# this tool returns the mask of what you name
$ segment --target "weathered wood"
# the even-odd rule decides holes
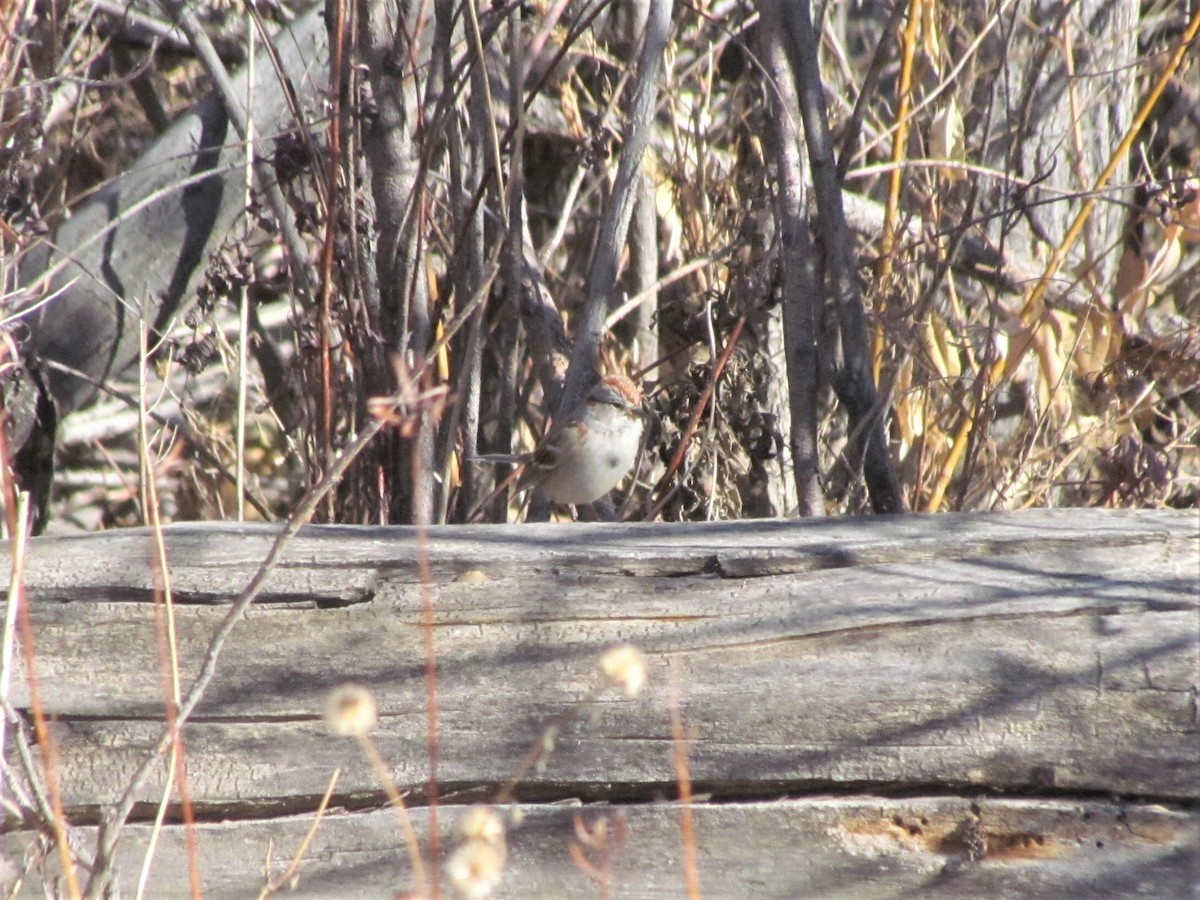
[[[853,898],[893,896],[1021,898],[1056,896],[1125,898],[1131,896],[1190,897],[1200,871],[1199,857],[1190,854],[1200,835],[1200,815],[1149,805],[1123,805],[1092,801],[963,800],[933,797],[896,799],[852,797],[699,805],[694,808],[701,884],[705,897]],[[517,822],[508,822],[508,856],[497,898],[596,896],[596,887],[570,859],[576,815],[590,826],[602,817],[626,817],[626,840],[611,854],[612,895],[629,899],[683,897],[678,809],[674,804],[631,806],[521,805]],[[395,816],[390,811],[334,812],[324,818],[299,870],[294,890],[280,890],[279,897],[390,897],[414,886]],[[198,830],[199,861],[208,900],[253,897],[269,873],[276,878],[291,862],[313,820],[307,815],[269,820],[201,824]],[[179,893],[188,867],[183,827],[171,826],[161,834],[147,896],[172,896]],[[149,839],[150,826],[135,825],[120,856],[124,893],[130,895]],[[34,883],[43,879],[41,865],[55,872],[56,858],[41,859],[34,838],[23,834],[0,841],[6,852],[30,850]],[[443,842],[454,847],[460,810],[450,812]],[[420,809],[414,815],[419,833],[428,834],[427,818]]]
[[[652,862],[628,864],[643,880],[623,896],[679,895],[673,814],[639,804],[675,794],[666,706],[672,678],[691,732],[690,765],[698,789],[723,802],[703,810],[700,849],[715,878],[766,886],[754,895],[849,894],[870,869],[890,892],[954,890],[961,882],[934,878],[949,858],[902,862],[833,842],[823,807],[768,803],[770,797],[863,792],[961,796],[910,802],[929,812],[998,790],[1030,800],[1003,809],[1013,832],[1040,833],[1059,807],[1117,796],[1144,801],[1129,808],[1176,823],[1170,837],[1135,853],[1043,858],[1048,896],[1103,883],[1110,864],[1135,879],[1182,871],[1181,853],[1199,851],[1194,804],[1199,795],[1200,521],[1195,512],[1074,511],[817,522],[744,522],[694,526],[584,525],[434,528],[430,542],[439,680],[441,786],[453,803],[492,797],[553,718],[575,707],[547,766],[524,779],[517,795],[528,802],[578,798],[620,805],[660,839],[639,846]],[[190,791],[202,821],[238,818],[226,827],[256,860],[269,833],[293,847],[302,823],[246,821],[311,811],[336,767],[343,768],[335,803],[353,807],[379,803],[379,786],[352,743],[328,735],[320,715],[328,689],[349,679],[372,687],[382,712],[375,738],[397,781],[420,803],[427,772],[420,592],[412,530],[324,527],[304,530],[225,649],[216,679],[185,731]],[[75,820],[93,817],[119,794],[161,730],[162,699],[147,531],[126,531],[86,537],[34,539],[26,563],[42,700],[54,721],[65,801]],[[275,527],[177,525],[167,531],[185,687],[226,609],[266,553]],[[651,659],[651,684],[635,701],[608,692],[584,704],[599,653],[617,641],[634,641]],[[353,864],[374,820],[357,813],[330,830],[331,874]],[[539,878],[576,878],[564,850],[566,813],[529,808],[560,823]],[[1015,877],[999,860],[970,875],[969,894]],[[830,845],[789,878],[802,835],[814,834]],[[139,798],[138,817],[147,815],[164,787],[161,775]],[[378,826],[394,859],[397,836],[385,815]],[[27,707],[25,680],[17,679],[12,700]],[[548,892],[515,889],[511,896],[557,895],[553,879]],[[1153,803],[1185,803],[1184,812],[1160,811]]]
[[[998,569],[1005,559],[1031,558],[1083,576],[1092,570],[1071,567],[1088,554],[1104,556],[1107,549],[1143,546],[1135,556],[1155,558],[1143,545],[1194,544],[1200,524],[1197,511],[1067,509],[994,514],[843,518],[822,522],[807,520],[761,520],[663,526],[637,523],[618,524],[526,525],[519,529],[488,526],[453,526],[430,529],[430,557],[436,582],[443,582],[474,568],[493,578],[548,576],[570,572],[580,575],[757,577],[883,563],[995,557]],[[320,604],[355,597],[366,601],[373,582],[385,577],[400,583],[418,582],[418,548],[411,527],[312,526],[302,530],[272,582],[289,600]],[[57,599],[113,600],[147,599],[136,589],[150,587],[152,543],[145,529],[127,529],[91,535],[40,538],[32,544],[26,585]],[[228,600],[241,589],[272,543],[279,527],[258,524],[186,523],[167,529],[175,588],[196,599]]]

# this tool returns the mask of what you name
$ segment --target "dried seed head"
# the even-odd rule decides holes
[[[628,698],[637,697],[647,682],[647,670],[645,657],[638,648],[630,644],[622,644],[611,648],[602,655],[599,666],[602,675],[608,683],[621,689]]]
[[[505,831],[503,821],[493,808],[486,806],[474,806],[469,809],[459,825],[459,832],[465,840],[482,840],[498,847],[503,847],[505,842]]]
[[[325,718],[330,731],[335,735],[361,737],[369,733],[377,722],[377,710],[375,698],[371,691],[361,685],[346,683],[336,688],[329,694],[326,705]]]
[[[499,885],[502,875],[505,856],[503,848],[481,839],[472,839],[464,842],[447,859],[445,869],[448,880],[457,894],[465,898],[485,898]]]

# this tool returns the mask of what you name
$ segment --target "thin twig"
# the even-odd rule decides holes
[[[41,823],[53,831],[54,812],[46,790],[42,785],[30,738],[28,722],[8,701],[4,701],[2,707],[4,716],[12,728],[13,746],[25,777],[25,785],[33,796],[27,795],[7,762],[4,766],[5,780],[23,808],[17,811],[17,815],[23,819],[26,811],[35,812],[41,819]],[[93,862],[81,848],[83,843],[79,835],[75,835],[73,854],[79,866],[88,870]],[[71,828],[68,823],[67,830],[69,842],[71,838]]]
[[[1079,237],[1097,204],[1095,193],[1102,190],[1128,155],[1163,92],[1182,64],[1190,45],[1200,31],[1200,8],[1196,9],[1177,46],[1142,103],[1118,146],[1112,153],[1103,171],[1098,175],[1092,188],[1093,195],[1086,199],[1049,259],[1041,276],[1028,295],[1021,313],[1021,320],[1027,321],[1034,317],[1040,317],[1042,304],[1050,284],[1062,267],[1071,248]],[[1017,348],[1005,361],[1004,377],[1008,377],[1017,367],[1032,343],[1031,339],[1016,342]]]
[[[822,235],[825,285],[838,326],[836,342],[824,363],[839,401],[845,406],[852,430],[862,421],[867,421],[860,447],[866,484],[876,513],[903,512],[905,501],[891,463],[882,415],[875,415],[877,392],[872,371],[863,302],[856,274],[854,252],[846,220],[833,152],[810,3],[806,0],[784,5],[780,0],[763,0],[764,23],[779,30],[795,81],[818,211],[817,220]]]
[[[611,329],[631,312],[643,304],[655,299],[660,291],[696,271],[717,263],[729,257],[734,248],[729,246],[707,256],[691,260],[658,279],[626,300],[605,318],[605,329]],[[640,360],[645,365],[649,360]]]
[[[57,744],[48,728],[38,684],[32,626],[21,567],[24,561],[24,545],[27,523],[18,518],[20,510],[29,508],[19,503],[11,465],[6,423],[7,414],[0,411],[0,494],[6,513],[6,524],[14,546],[11,582],[15,587],[15,595],[11,601],[15,606],[22,647],[26,682],[38,745],[41,749],[42,765],[52,815],[49,823],[53,831],[69,896],[75,900],[80,897],[80,889],[74,860],[68,840],[68,825],[63,804],[59,779]]]
[[[906,9],[905,3],[895,2],[888,20],[884,26],[867,72],[860,86],[853,110],[844,128],[837,164],[837,177],[840,182],[844,182],[866,114],[869,100],[875,100],[875,90],[888,58],[888,53]]]
[[[770,123],[777,162],[778,182],[774,192],[779,229],[783,328],[790,432],[788,436],[799,515],[809,518],[825,515],[825,499],[821,485],[818,440],[818,416],[821,367],[820,344],[821,304],[815,269],[815,254],[806,211],[808,195],[803,179],[803,146],[796,118],[799,114],[794,75],[790,70],[777,30],[769,36],[764,63],[776,88],[771,92],[774,114]]]
[[[248,352],[250,336],[249,319],[249,284],[243,282],[238,291],[238,328],[235,438],[236,518],[240,522],[245,520],[245,502],[244,498],[248,367]],[[249,11],[247,11],[246,68],[247,148],[243,173],[243,203],[245,209],[251,209],[254,176],[253,153],[255,123],[253,115],[253,96],[255,53],[254,31]],[[249,238],[251,229],[250,216],[244,219],[243,240]]]
[[[575,329],[575,342],[568,371],[558,405],[558,412],[561,417],[577,405],[596,376],[600,344],[610,296],[616,283],[617,271],[640,181],[644,151],[648,143],[658,91],[658,78],[670,28],[673,0],[658,0],[650,5],[623,144],[612,191],[602,221],[599,240],[588,277],[585,306]]]
[[[7,703],[13,668],[13,653],[17,613],[21,599],[21,587],[23,580],[25,553],[27,546],[25,535],[28,520],[29,494],[23,491],[18,497],[14,516],[15,530],[10,530],[10,550],[12,562],[10,579],[6,599],[2,641],[0,641],[0,703]],[[0,763],[6,759],[7,718],[0,715]]]
[[[687,449],[718,382],[736,346],[746,321],[746,316],[742,315],[735,324],[725,346],[713,367],[706,385],[695,405],[669,465],[656,486],[656,490],[663,490],[681,466]],[[652,521],[662,510],[679,487],[680,481],[671,490],[666,492],[645,517],[647,521]]]
[[[182,438],[218,476],[232,485],[236,483],[235,476],[229,472],[224,462],[206,447],[203,439],[185,418],[170,418],[150,409],[146,413],[159,426],[176,430]],[[136,412],[139,408],[139,402],[136,397],[75,368],[54,360],[42,359],[40,364],[86,381],[97,389],[127,405]],[[264,520],[274,520],[274,515],[269,509],[265,500],[258,497],[247,488],[245,498]]]
[[[318,318],[316,324],[318,346],[319,386],[318,404],[319,412],[317,435],[320,469],[329,465],[333,454],[333,410],[334,404],[332,348],[330,338],[334,325],[332,308],[335,276],[335,249],[340,227],[338,177],[342,164],[343,84],[346,37],[344,0],[336,0],[332,5],[330,60],[330,96],[331,112],[328,129],[327,182],[330,187],[320,259]],[[331,521],[335,519],[334,498],[331,493],[327,500],[326,518]]]
[[[287,868],[275,878],[269,880],[260,893],[258,900],[266,900],[270,895],[283,887],[298,871],[308,848],[315,837],[327,809],[340,775],[340,768],[334,770],[324,795],[314,815],[314,820],[306,833]]]
[[[437,900],[441,897],[439,858],[440,854],[440,838],[438,808],[439,713],[438,668],[435,638],[436,626],[433,603],[428,511],[425,506],[419,504],[414,508],[416,552],[422,611],[422,630],[425,671],[426,705],[426,747],[429,770],[426,801],[429,817],[429,843],[432,897]],[[412,453],[413,483],[419,483],[423,461],[420,453]],[[421,429],[431,428],[427,421]]]
[[[908,114],[912,99],[912,74],[922,12],[922,0],[907,0],[908,18],[903,34],[901,66],[897,89],[897,103],[895,133],[892,140],[891,161],[896,166],[889,175],[879,259],[878,281],[885,286],[889,283],[894,261],[894,247],[897,235],[896,220],[905,170],[898,165],[907,155],[908,135],[910,120]],[[839,177],[845,171],[839,165]]]
[[[165,719],[172,736],[169,776],[166,782],[154,834],[147,852],[139,885],[139,896],[149,871],[154,845],[168,802],[172,780],[177,785],[185,829],[189,871],[189,886],[193,900],[200,900],[202,888],[194,813],[188,784],[183,743],[176,716],[181,696],[178,644],[169,564],[162,527],[150,436],[147,427],[147,374],[150,352],[147,327],[144,321],[139,324],[141,332],[139,343],[143,353],[139,366],[138,446],[141,478],[143,514],[152,534],[154,549],[151,562],[160,662],[163,671]]]
[[[158,4],[184,32],[222,99],[227,114],[245,148],[245,152],[255,158],[253,164],[260,187],[267,199],[292,259],[289,271],[297,286],[305,295],[312,296],[312,286],[307,267],[308,249],[300,235],[290,208],[268,162],[256,156],[249,129],[247,111],[243,107],[229,74],[190,4],[181,0],[158,0]]]
[[[261,591],[267,579],[300,529],[311,517],[317,506],[340,479],[351,463],[367,445],[391,421],[385,416],[379,416],[369,423],[338,455],[320,482],[311,489],[275,539],[266,556],[231,607],[209,643],[199,672],[189,688],[177,714],[175,726],[181,729],[199,703],[216,673],[219,657],[227,639]],[[85,890],[89,897],[100,896],[112,878],[111,863],[121,831],[147,781],[161,756],[173,742],[173,728],[166,728],[156,744],[138,768],[123,793],[101,822],[97,838],[96,868]]]
[[[689,738],[682,719],[681,706],[676,670],[672,664],[668,674],[668,704],[672,741],[672,759],[675,770],[679,795],[680,815],[680,833],[684,879],[689,900],[700,900],[701,894],[696,839],[692,809],[692,786],[689,769],[688,754]]]
[[[361,747],[392,806],[395,810],[404,838],[417,888],[417,895],[423,899],[429,896],[427,892],[429,880],[420,846],[420,842],[406,804],[384,760],[369,735],[364,733],[357,736]],[[437,875],[436,863],[433,868],[435,879]]]

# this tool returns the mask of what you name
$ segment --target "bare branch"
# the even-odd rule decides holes
[[[875,512],[902,512],[906,507],[898,481],[893,473],[871,365],[861,290],[857,282],[854,253],[843,209],[841,193],[826,112],[809,0],[763,0],[761,7],[766,23],[775,23],[794,74],[813,181],[823,253],[825,282],[839,329],[826,365],[839,400],[846,408],[852,432],[858,436],[865,477]]]
[[[568,373],[558,408],[561,414],[579,402],[596,376],[600,345],[607,308],[616,280],[618,262],[623,248],[641,177],[643,155],[648,142],[658,91],[658,79],[670,26],[673,1],[661,0],[651,4],[634,84],[634,90],[616,177],[602,223],[600,236],[588,278],[586,304],[575,330],[575,341]]]
[[[766,29],[766,63],[775,87],[772,93],[772,113],[769,117],[776,157],[777,185],[776,196],[783,283],[783,313],[791,432],[789,437],[800,516],[824,516],[824,499],[820,483],[817,434],[819,374],[818,333],[821,303],[813,267],[813,250],[806,213],[806,191],[802,176],[804,162],[795,117],[798,110],[794,79],[785,58],[778,31]]]

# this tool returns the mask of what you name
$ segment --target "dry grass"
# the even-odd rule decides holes
[[[911,89],[901,95],[905,141],[893,141],[892,97],[882,87],[863,99],[864,123],[848,163],[847,190],[886,202],[885,218],[860,230],[859,248],[878,383],[889,402],[890,451],[913,509],[990,509],[1048,505],[1195,505],[1200,354],[1194,328],[1200,293],[1194,127],[1159,103],[1118,175],[1096,195],[1081,170],[1075,189],[1037,190],[1050,173],[991,169],[976,142],[987,134],[967,110],[995,63],[987,59],[990,19],[971,22],[937,6],[916,47]],[[771,223],[772,157],[763,134],[768,90],[756,67],[755,19],[722,7],[704,15],[684,10],[675,24],[648,167],[658,219],[658,274],[692,269],[657,292],[657,306],[615,323],[603,355],[609,366],[639,371],[654,389],[652,441],[625,515],[670,520],[731,518],[791,512],[786,422],[773,380],[780,378],[780,335],[770,325],[778,290],[778,247]],[[73,66],[56,78],[39,69],[33,45],[51,25],[41,20],[9,52],[13,80],[4,116],[13,139],[5,171],[12,193],[10,253],[27,249],[74,204],[133,163],[155,131],[135,88],[149,86],[169,115],[195,99],[204,82],[187,54],[131,45],[108,18],[99,16],[58,23]],[[228,518],[236,507],[237,295],[245,284],[264,324],[256,340],[273,342],[302,394],[321,396],[315,373],[319,311],[289,297],[284,256],[269,232],[238,227],[213,263],[196,308],[174,324],[156,352],[150,395],[166,426],[157,429],[156,471],[165,519]],[[622,83],[611,61],[623,41],[613,22],[568,36],[561,25],[548,33],[545,52],[570,49],[572,65],[544,83],[523,137],[534,244],[562,231],[555,250],[540,247],[551,295],[569,324],[582,301],[587,265],[621,125],[612,103]],[[52,527],[93,529],[144,522],[136,493],[133,380],[63,422]],[[321,424],[284,428],[254,364],[249,370],[244,468],[251,515],[278,517],[312,481]],[[481,433],[508,449],[501,429],[513,414],[540,430],[539,388],[496,287],[484,329]],[[1068,265],[1108,272],[1110,281],[1064,272],[1031,311],[1028,294],[1052,245],[1022,238],[1017,199],[1047,205],[1065,218],[1095,199],[1124,232],[1097,235]],[[330,323],[345,337],[331,348],[335,442],[361,425],[363,345],[372,341],[349,258],[343,258]],[[452,281],[452,260],[460,258],[447,157],[430,176],[428,269],[435,322],[451,323],[463,306]],[[819,432],[828,512],[859,512],[867,502],[836,405],[823,395]],[[868,25],[828,33],[827,74],[835,135],[849,114],[855,76],[871,61]],[[1000,289],[960,267],[968,240],[1029,249],[1009,254],[1017,289]],[[365,501],[348,488],[328,516],[350,521],[393,521],[400,514],[373,483]],[[315,251],[326,228],[302,169],[289,189]],[[445,495],[436,507],[455,520],[465,433],[447,436]],[[455,390],[464,361],[462,328],[430,377]],[[713,368],[742,315],[752,323],[717,380]],[[1143,32],[1145,50],[1169,47],[1179,33]],[[355,478],[376,480],[389,452],[380,451]],[[1126,72],[1136,90],[1158,73],[1147,65]],[[49,106],[41,135],[33,127],[33,111]],[[628,270],[621,283],[631,295],[643,287]],[[487,398],[512,397],[519,406],[502,411]],[[1170,99],[1186,89],[1181,73],[1168,84]],[[521,425],[513,438],[518,448],[532,439]],[[711,408],[696,412],[711,389]]]

